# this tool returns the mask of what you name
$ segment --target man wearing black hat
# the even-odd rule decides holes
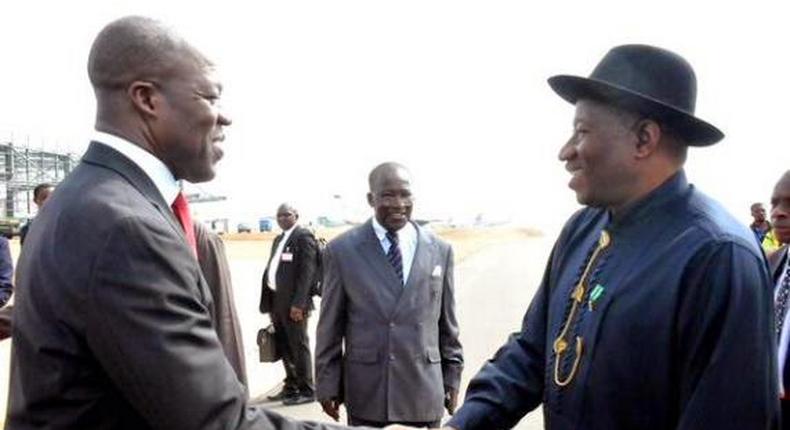
[[[464,404],[447,425],[462,430],[511,428],[528,412],[543,404],[545,426],[554,430],[577,429],[769,429],[778,426],[778,401],[770,280],[762,254],[750,230],[687,182],[683,168],[688,146],[711,146],[724,136],[717,128],[695,117],[696,81],[691,65],[674,53],[650,46],[632,45],[613,48],[589,77],[555,76],[548,80],[553,90],[576,107],[573,135],[558,153],[572,177],[568,184],[585,207],[569,219],[554,247],[541,284],[525,316],[521,331],[514,334],[470,382]]]

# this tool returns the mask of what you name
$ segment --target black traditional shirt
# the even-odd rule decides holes
[[[470,382],[465,403],[448,424],[461,430],[510,428],[542,402],[546,428],[554,430],[577,429],[770,429],[778,425],[778,402],[771,284],[764,258],[751,232],[716,203],[688,184],[682,170],[644,198],[612,217],[607,210],[585,207],[569,220],[555,245],[539,289],[524,318],[523,325]]]

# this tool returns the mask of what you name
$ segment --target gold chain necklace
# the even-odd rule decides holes
[[[610,246],[611,240],[609,233],[603,230],[598,241],[598,245],[594,251],[577,285],[573,290],[570,297],[572,301],[572,306],[562,329],[553,344],[553,350],[555,354],[554,373],[554,383],[560,387],[566,387],[574,378],[578,369],[583,349],[583,339],[579,336],[575,336],[575,355],[573,364],[569,373],[564,379],[560,377],[560,364],[563,354],[566,353],[569,346],[569,342],[567,338],[568,332],[572,323],[578,314],[583,302],[591,269],[594,265],[603,250]]]

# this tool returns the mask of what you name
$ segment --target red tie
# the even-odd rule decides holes
[[[192,250],[197,256],[197,246],[193,223],[187,201],[183,194],[179,192],[171,207],[176,217],[184,230],[187,242]]]

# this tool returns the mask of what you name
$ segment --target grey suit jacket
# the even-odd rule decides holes
[[[316,360],[316,385],[318,399],[337,398],[344,400],[349,414],[362,419],[381,422],[406,421],[433,421],[442,418],[445,387],[457,390],[463,365],[462,350],[455,313],[452,248],[430,232],[418,227],[418,241],[414,260],[406,286],[401,285],[368,221],[328,243],[324,256],[323,295],[317,333]]]
[[[330,427],[314,424],[297,423],[272,412],[246,406],[245,390],[223,352],[209,313],[213,300],[194,255],[187,244],[180,226],[149,177],[127,158],[107,146],[93,142],[77,167],[58,187],[31,227],[18,266],[18,293],[14,312],[12,366],[7,429],[321,429]]]

